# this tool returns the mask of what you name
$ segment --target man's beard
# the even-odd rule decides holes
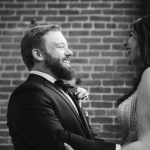
[[[66,68],[65,66],[64,68],[62,64],[61,64],[59,59],[54,58],[50,55],[46,53],[45,56],[45,64],[50,71],[59,79],[66,80],[70,80],[74,78],[75,77],[75,73],[71,67]]]

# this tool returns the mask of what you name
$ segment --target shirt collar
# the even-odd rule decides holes
[[[35,74],[40,76],[53,83],[57,80],[56,79],[50,75],[46,73],[34,70],[33,70],[29,73],[31,74]]]

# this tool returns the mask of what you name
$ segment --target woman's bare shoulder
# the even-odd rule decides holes
[[[137,141],[132,143],[131,143],[122,147],[121,150],[148,150],[147,147],[148,146],[145,146],[141,141]]]
[[[148,96],[149,95],[150,97],[150,67],[148,68],[143,72],[140,83],[138,89],[138,93],[143,96]]]

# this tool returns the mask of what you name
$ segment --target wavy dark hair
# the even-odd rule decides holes
[[[137,35],[138,44],[139,48],[138,47],[139,55],[137,57],[139,58],[135,59],[138,61],[134,63],[134,66],[136,73],[135,77],[133,81],[133,87],[130,92],[119,99],[118,98],[117,105],[117,106],[126,99],[137,90],[137,88],[141,79],[141,77],[143,73],[146,68],[150,67],[150,15],[146,15],[148,16],[145,16],[136,20],[133,24],[133,28]]]
[[[42,25],[37,25],[33,27],[28,31],[26,33],[21,42],[21,52],[23,60],[26,65],[29,71],[30,70],[31,70],[34,65],[34,59],[32,55],[32,50],[35,49],[45,50],[45,42],[43,38],[43,36],[49,32],[50,31],[60,31],[60,26],[56,24],[40,24]]]

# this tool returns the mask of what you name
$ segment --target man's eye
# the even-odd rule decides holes
[[[63,46],[59,45],[61,46],[56,46],[56,48],[64,48],[64,46]]]

